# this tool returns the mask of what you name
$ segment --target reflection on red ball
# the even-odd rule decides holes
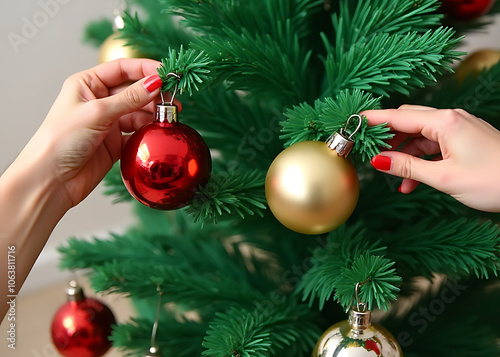
[[[178,209],[187,205],[200,185],[204,185],[208,181],[211,170],[211,159],[208,147],[198,132],[186,125],[178,122],[154,122],[143,127],[131,135],[123,150],[121,160],[121,171],[123,180],[129,192],[140,202],[152,208],[164,210]]]
[[[450,18],[454,20],[463,21],[470,21],[480,17],[481,16],[486,14],[491,8],[494,3],[494,0],[442,0],[442,12],[446,14]]]
[[[60,354],[66,357],[101,357],[108,351],[112,344],[108,338],[111,334],[112,329],[112,325],[116,323],[114,316],[110,309],[98,300],[90,298],[85,298],[81,301],[70,301],[61,306],[56,313],[52,321],[51,330],[52,341]]]

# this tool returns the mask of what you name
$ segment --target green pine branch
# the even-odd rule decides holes
[[[403,35],[383,33],[373,35],[365,40],[355,43],[345,51],[338,51],[343,46],[342,39],[343,34],[337,32],[335,47],[331,44],[329,39],[323,36],[323,40],[328,54],[324,60],[326,72],[326,87],[325,94],[334,95],[345,89],[360,89],[384,96],[389,96],[392,91],[409,95],[412,89],[435,83],[438,75],[452,71],[450,64],[462,54],[454,50],[459,40],[454,38],[454,30],[441,27],[435,30],[430,30],[423,34],[414,32]]]
[[[314,321],[317,316],[304,305],[290,300],[280,304],[275,304],[271,307],[259,306],[254,310],[231,308],[224,313],[217,313],[215,318],[210,324],[203,345],[207,350],[203,352],[203,356],[230,357],[263,357],[274,356],[283,350],[288,356],[297,356],[311,351],[320,333]]]
[[[277,41],[268,34],[259,34],[243,29],[239,33],[226,28],[224,37],[216,37],[212,35],[201,37],[196,41],[195,46],[205,51],[214,62],[214,69],[217,73],[218,78],[227,80],[232,89],[247,91],[252,95],[261,99],[272,98],[279,101],[283,104],[297,101],[305,98],[309,98],[311,94],[309,90],[308,68],[311,51],[305,51],[297,36],[290,27],[285,27],[283,34],[285,40]],[[288,48],[284,48],[281,42],[286,41]]]
[[[266,293],[275,287],[267,260],[249,253],[249,247],[241,242],[227,240],[229,234],[224,234],[224,230],[230,228],[223,223],[218,226],[206,225],[202,230],[199,224],[191,223],[184,217],[175,223],[171,219],[166,230],[160,233],[163,228],[151,227],[137,228],[122,236],[112,234],[108,240],[96,239],[89,241],[72,238],[58,250],[64,255],[60,266],[67,269],[79,269],[92,267],[94,271],[91,277],[92,286],[97,291],[118,292],[135,297],[146,297],[154,292],[159,284],[165,292],[165,301],[173,301],[194,308],[224,306],[230,302],[250,306],[261,300]],[[169,221],[166,216],[161,222],[156,218],[158,224]],[[254,267],[251,272],[247,269],[249,265]],[[224,239],[224,245],[219,241]],[[115,252],[111,257],[109,252]]]
[[[195,222],[211,222],[216,223],[222,218],[238,217],[243,218],[255,215],[262,217],[263,211],[267,209],[264,188],[266,172],[262,170],[234,170],[228,171],[220,169],[214,172],[205,186],[199,188],[187,209],[187,212],[192,215]],[[122,182],[119,166],[117,163],[107,175],[104,180],[105,188],[104,194],[115,196],[115,203],[134,200]]]
[[[210,222],[216,222],[224,216],[237,216],[243,219],[247,216],[257,215],[262,216],[263,212],[266,208],[266,202],[265,195],[263,190],[264,186],[266,172],[258,170],[240,172],[236,171],[214,173],[207,184],[199,189],[188,208],[188,212],[192,214],[195,221]]]
[[[386,33],[403,35],[409,32],[415,32],[424,33],[430,28],[437,27],[444,16],[437,12],[441,2],[434,0],[402,0],[398,1],[386,0],[362,0],[358,1],[353,11],[351,1],[347,0],[341,0],[339,6],[339,12],[332,15],[332,22],[335,32],[342,34],[342,43],[344,47],[339,46],[338,53],[356,43],[362,41],[375,34]]]
[[[456,278],[463,278],[473,274],[478,278],[487,279],[492,276],[498,276],[499,271],[498,256],[500,252],[500,230],[497,225],[490,222],[479,222],[475,219],[462,218],[451,220],[431,218],[419,220],[418,229],[411,225],[401,226],[398,230],[392,233],[388,232],[381,235],[382,244],[389,246],[386,256],[391,259],[398,262],[397,268],[402,276],[423,276],[430,277],[436,273],[443,274]]]
[[[397,275],[393,267],[394,263],[382,256],[386,248],[380,245],[379,241],[371,242],[367,237],[368,231],[360,229],[360,225],[350,226],[345,225],[330,233],[325,246],[316,248],[313,253],[313,266],[303,276],[297,290],[303,294],[303,300],[309,299],[310,306],[317,299],[319,303],[319,308],[322,309],[327,301],[334,295],[334,299],[346,310],[352,306],[356,284],[364,284],[360,296],[363,302],[367,304],[370,309],[376,308],[387,309],[391,301],[397,298],[396,294],[399,290],[398,286],[401,280]]]
[[[170,356],[185,357],[200,356],[202,352],[202,342],[207,328],[207,324],[187,320],[180,317],[165,313],[161,315],[156,337],[156,345],[163,356]],[[129,322],[120,324],[114,327],[110,338],[113,342],[114,347],[126,353],[126,356],[142,356],[150,349],[152,328],[154,321],[154,316],[152,319],[138,318],[132,318]]]
[[[91,240],[78,239],[74,237],[70,238],[65,244],[58,247],[58,250],[62,257],[60,264],[60,268],[70,270],[83,269],[94,266],[102,265],[110,260],[109,252],[114,252],[113,256],[113,260],[122,261],[134,260],[144,262],[148,261],[154,264],[164,262],[164,257],[169,255],[166,247],[163,247],[160,242],[152,239],[144,239],[144,235],[130,231],[125,235],[111,234],[109,239],[103,239],[95,238]],[[157,254],[150,254],[153,250]]]
[[[464,213],[464,205],[448,195],[428,186],[420,184],[415,191],[408,195],[401,195],[398,189],[402,182],[401,178],[377,172],[370,165],[357,167],[358,175],[361,179],[360,184],[360,194],[358,202],[352,217],[353,220],[361,220],[368,229],[376,231],[395,229],[400,226],[410,226],[415,222],[431,217],[435,219],[444,218],[452,220]]]
[[[201,51],[197,51],[193,49],[185,50],[181,44],[179,51],[169,47],[168,56],[162,59],[162,65],[157,70],[159,75],[163,82],[161,90],[163,92],[169,91],[173,93],[177,90],[181,93],[187,91],[190,96],[194,90],[199,90],[198,85],[210,80],[210,70],[211,62],[207,55]],[[178,78],[170,73],[173,73],[181,78]]]
[[[255,305],[255,303],[263,299],[263,294],[254,287],[249,286],[244,280],[240,280],[227,276],[222,273],[208,272],[203,273],[186,270],[169,264],[159,264],[149,265],[142,262],[133,262],[123,263],[111,262],[103,265],[94,267],[94,273],[90,278],[92,288],[98,291],[103,291],[107,293],[119,293],[139,298],[145,298],[154,294],[158,285],[162,288],[163,294],[162,300],[166,302],[173,302],[181,305],[187,309],[202,309],[208,306],[212,309],[222,309],[228,306],[234,305],[250,307]]]
[[[235,1],[209,1],[195,2],[187,0],[169,2],[171,11],[183,17],[186,26],[191,27],[195,33],[199,32],[209,35],[197,37],[193,43],[194,47],[205,51],[214,62],[218,80],[227,79],[233,89],[248,91],[253,95],[266,99],[275,98],[282,103],[286,102],[291,103],[312,97],[314,92],[308,79],[314,77],[308,68],[311,51],[306,49],[303,42],[304,38],[310,34],[312,17],[321,9],[322,0],[267,0],[259,3]]]
[[[295,143],[306,140],[325,140],[328,136],[345,128],[349,117],[353,114],[357,114],[365,110],[380,108],[380,98],[374,98],[372,94],[359,90],[346,90],[339,93],[335,98],[326,98],[322,101],[317,100],[313,106],[303,103],[285,111],[286,120],[281,121],[283,134],[279,137],[287,140],[284,146],[289,146]],[[385,141],[393,136],[385,125],[369,126],[364,118],[360,130],[353,135],[352,139],[355,143],[351,156],[362,161],[368,161],[379,152],[381,147],[388,147]],[[346,130],[347,133],[353,133],[358,123],[355,119]]]
[[[310,21],[314,14],[321,10],[323,0],[267,0],[260,2],[255,2],[216,0],[193,1],[189,0],[164,0],[167,10],[183,18],[183,23],[194,31],[202,33],[209,33],[218,37],[224,37],[224,28],[237,32],[243,29],[248,29],[255,33],[270,34],[274,40],[280,40],[281,32],[286,23],[290,23],[290,25],[299,38],[304,38],[311,32]]]
[[[191,40],[191,36],[187,33],[178,29],[171,15],[158,13],[146,20],[141,20],[136,12],[132,17],[127,11],[123,16],[124,22],[124,28],[120,30],[122,37],[126,39],[128,44],[132,46],[143,56],[159,60],[169,54],[169,48],[179,48],[182,44],[186,45]],[[164,44],[159,47],[159,43]]]
[[[282,107],[265,101],[259,101],[255,98],[230,89],[226,84],[205,88],[202,92],[194,94],[191,102],[182,109],[181,120],[201,133],[208,146],[219,154],[221,166],[226,170],[241,170],[254,169],[267,170],[271,162],[282,149],[282,144],[278,139],[280,128],[279,123]]]

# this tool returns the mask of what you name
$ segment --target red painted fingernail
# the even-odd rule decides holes
[[[146,79],[146,80],[143,84],[144,88],[150,93],[161,87],[162,83],[162,81],[158,74],[155,74]]]
[[[400,185],[398,189],[399,192],[402,193],[402,185]]]
[[[390,170],[391,166],[391,158],[387,156],[380,155],[376,155],[371,159],[371,163],[372,165],[375,169],[385,171]]]

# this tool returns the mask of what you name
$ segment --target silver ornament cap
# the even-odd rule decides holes
[[[161,103],[162,104],[157,104],[156,107],[155,122],[163,123],[166,122],[170,123],[179,121],[178,120],[178,110],[177,106],[169,104]]]
[[[340,133],[336,132],[328,138],[326,142],[329,147],[333,150],[337,151],[338,156],[346,158],[349,154],[354,146],[354,142]]]
[[[334,132],[326,141],[326,143],[331,149],[336,151],[339,157],[347,158],[353,147],[355,143],[351,139],[355,133],[359,131],[362,123],[362,119],[359,114],[355,114],[350,116],[346,123],[346,129],[350,121],[354,118],[358,118],[358,123],[357,127],[354,132],[348,135],[345,128],[341,129],[340,132]]]

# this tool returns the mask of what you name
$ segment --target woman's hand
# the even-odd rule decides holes
[[[411,193],[420,181],[452,196],[469,207],[485,211],[500,212],[500,132],[484,121],[460,109],[452,109],[440,110],[428,107],[404,105],[398,109],[364,111],[362,114],[367,117],[369,125],[375,125],[385,123],[394,130],[395,137],[388,142],[394,149],[403,144],[400,151],[385,151],[373,158],[371,163],[377,170],[404,178],[399,190],[403,193]],[[424,155],[436,155],[432,161],[419,158]]]
[[[102,64],[91,69],[74,74],[66,80],[59,95],[43,123],[21,155],[21,161],[42,152],[41,160],[53,170],[49,173],[62,185],[71,206],[77,205],[93,190],[120,157],[123,143],[127,136],[122,136],[122,132],[129,133],[137,129],[152,119],[154,108],[154,99],[158,95],[161,81],[156,72],[159,62],[145,59],[123,59]]]
[[[160,63],[152,60],[140,59],[123,59],[106,63],[76,74],[68,78],[45,120],[13,164],[0,177],[0,256],[7,256],[8,249],[15,249],[16,259],[20,263],[16,268],[16,288],[20,288],[55,226],[68,210],[82,201],[97,185],[120,157],[123,143],[127,137],[121,134],[136,130],[144,124],[152,121],[152,114],[161,83],[156,71]],[[7,264],[0,268],[0,292],[4,296],[0,300],[0,315],[4,316],[7,306]]]

